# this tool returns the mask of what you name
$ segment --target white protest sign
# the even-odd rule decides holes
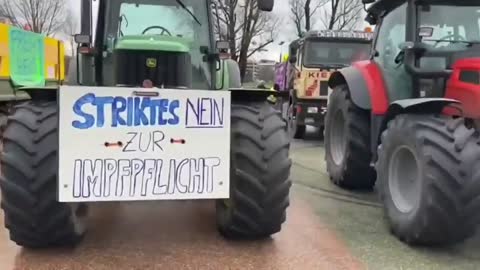
[[[59,97],[59,171],[58,175],[59,201],[64,202],[167,200],[190,199],[217,199],[229,197],[230,145],[230,116],[231,102],[230,91],[182,90],[106,87],[61,86]]]

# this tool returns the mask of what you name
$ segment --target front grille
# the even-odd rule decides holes
[[[320,84],[320,96],[328,96],[328,82],[326,81],[321,81]]]
[[[132,86],[141,86],[146,79],[152,81],[154,86],[167,88],[184,87],[191,88],[191,61],[189,53],[156,51],[134,50],[117,50],[115,53],[115,66],[116,84]]]

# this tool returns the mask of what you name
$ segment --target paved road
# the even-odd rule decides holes
[[[473,239],[466,244],[447,249],[413,249],[400,243],[388,233],[382,219],[383,215],[374,193],[352,194],[336,188],[330,184],[324,168],[322,143],[309,138],[304,141],[296,141],[291,149],[295,163],[292,173],[294,183],[291,206],[288,213],[288,220],[281,233],[268,240],[256,242],[230,242],[223,239],[216,233],[214,223],[214,211],[212,202],[176,202],[121,204],[102,204],[94,207],[92,222],[93,227],[82,245],[74,250],[52,250],[37,252],[21,249],[10,242],[6,231],[0,228],[0,270],[16,270],[33,269],[38,270],[77,269],[81,270],[134,269],[281,269],[380,269],[477,269],[480,264],[480,238]],[[0,211],[0,223],[4,222]]]
[[[353,255],[361,261],[366,269],[381,270],[404,270],[408,269],[435,270],[451,269],[460,270],[480,269],[480,228],[479,234],[465,243],[450,248],[412,248],[405,245],[400,242],[390,234],[384,221],[381,207],[374,192],[358,193],[352,193],[339,189],[330,183],[325,169],[323,144],[310,140],[295,143],[293,154],[295,165],[292,173],[296,185],[297,199],[305,201],[314,208],[315,213],[322,222],[326,226],[336,233],[337,238],[345,244]]]

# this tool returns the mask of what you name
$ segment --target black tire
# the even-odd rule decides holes
[[[9,103],[2,106],[0,106],[0,154],[3,150],[3,135],[5,131],[7,125],[8,119],[8,117],[12,111],[13,103]]]
[[[473,235],[477,224],[480,211],[479,197],[480,193],[480,156],[479,135],[476,131],[465,126],[463,119],[454,119],[442,116],[418,115],[400,115],[390,122],[387,129],[382,135],[382,143],[378,150],[379,158],[377,165],[379,194],[383,204],[385,213],[392,233],[402,241],[412,245],[440,245],[453,244],[464,240]],[[408,179],[415,179],[411,184]]]
[[[237,103],[232,105],[232,123],[230,200],[218,200],[216,204],[217,212],[217,228],[222,235],[227,238],[245,238],[249,239],[267,237],[280,231],[282,225],[286,219],[286,210],[289,205],[289,191],[291,186],[290,175],[291,161],[289,157],[289,150],[290,146],[286,122],[278,111],[266,102],[258,102],[254,103]]]
[[[323,140],[324,138],[325,132],[325,128],[324,126],[320,126],[318,132],[318,139]]]
[[[0,106],[0,134],[4,134],[3,133],[5,130],[7,123],[8,118],[10,111],[10,109],[8,105],[4,106]]]
[[[324,138],[326,166],[332,182],[340,187],[348,189],[372,189],[375,184],[375,180],[376,176],[374,168],[370,165],[372,157],[370,146],[370,115],[369,111],[363,110],[358,107],[351,101],[348,87],[345,85],[336,86],[329,99],[327,113],[325,119],[325,138]],[[343,134],[340,130],[343,130]]]
[[[288,108],[287,114],[288,120],[289,131],[290,137],[292,137],[295,139],[302,139],[305,137],[306,131],[306,126],[304,125],[299,125],[296,119],[294,119],[294,115],[293,111],[295,107],[295,104],[291,103]]]
[[[56,102],[48,102],[30,101],[15,107],[14,113],[9,117],[3,140],[4,151],[1,159],[2,175],[0,179],[1,197],[1,205],[5,214],[5,227],[9,230],[11,240],[21,246],[29,248],[40,248],[52,246],[66,246],[74,245],[80,241],[85,232],[85,225],[86,205],[65,204],[57,202],[58,123],[57,108]]]

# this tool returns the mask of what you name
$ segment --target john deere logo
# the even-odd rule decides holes
[[[157,60],[153,58],[148,58],[146,61],[146,66],[150,68],[155,68],[157,65]]]

